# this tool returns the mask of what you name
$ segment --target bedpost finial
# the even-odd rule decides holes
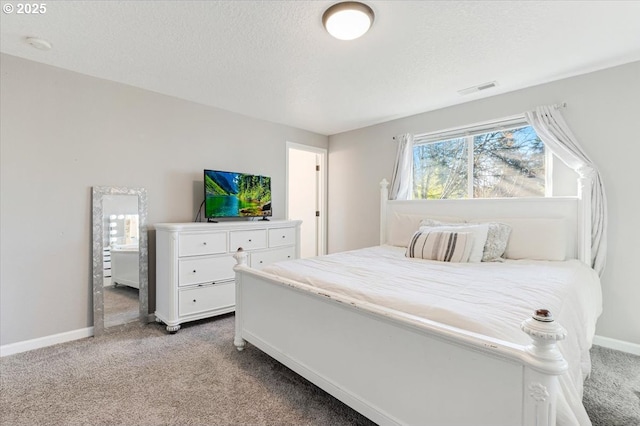
[[[553,320],[551,313],[548,309],[537,309],[532,316],[521,323],[521,330],[530,336],[532,340],[531,344],[526,347],[526,351],[537,359],[541,363],[541,367],[546,368],[548,372],[553,372],[553,374],[560,374],[568,368],[568,364],[560,352],[557,346],[557,342],[566,338],[567,332],[565,328]]]
[[[242,247],[239,247],[236,252],[233,256],[237,263],[236,267],[237,266],[247,266],[247,253],[245,252],[244,251]]]
[[[554,320],[552,315],[550,311],[546,309],[537,309],[532,317],[534,319],[538,321],[545,322],[553,322]]]
[[[522,331],[531,336],[534,341],[534,345],[542,345],[562,340],[566,337],[567,333],[566,329],[554,321],[552,314],[548,309],[537,309],[532,317],[522,322],[521,327]]]
[[[383,178],[381,182],[380,183],[381,188],[387,188],[389,184],[389,182],[385,179],[387,178]]]

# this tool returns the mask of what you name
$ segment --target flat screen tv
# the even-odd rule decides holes
[[[209,221],[213,218],[254,217],[265,217],[272,216],[271,197],[271,177],[243,173],[212,170],[204,170],[204,202],[205,216]]]

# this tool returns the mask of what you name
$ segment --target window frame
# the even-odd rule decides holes
[[[465,126],[456,127],[438,131],[419,134],[414,134],[413,148],[420,145],[442,142],[455,139],[464,139],[467,146],[467,184],[467,199],[478,199],[473,196],[474,192],[473,173],[473,140],[475,136],[496,131],[504,131],[517,128],[526,127],[531,127],[531,125],[526,119],[524,115],[515,115],[508,117],[474,124]],[[553,197],[553,181],[552,177],[553,159],[553,154],[548,148],[546,144],[542,141],[544,148],[544,163],[545,168],[544,185],[544,198]],[[412,187],[411,195],[412,199],[417,199],[413,197],[414,192]],[[512,197],[521,199],[530,197]],[[482,199],[491,199],[497,197],[481,198]],[[411,166],[415,168],[415,161]]]

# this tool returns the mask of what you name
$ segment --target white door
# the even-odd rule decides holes
[[[324,183],[324,167],[326,155],[326,151],[321,149],[291,143],[287,143],[287,218],[293,220],[302,220],[300,231],[300,257],[304,258],[324,254],[324,199],[323,195]]]

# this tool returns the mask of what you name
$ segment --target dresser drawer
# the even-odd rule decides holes
[[[269,229],[268,233],[269,237],[269,247],[276,247],[288,245],[291,245],[295,243],[295,228],[276,228],[272,229]]]
[[[179,281],[177,285],[182,286],[204,283],[218,282],[233,279],[235,275],[233,267],[236,263],[235,259],[230,255],[222,256],[193,258],[180,258],[178,268]]]
[[[265,251],[251,252],[251,267],[257,269],[261,269],[269,264],[280,261],[287,260],[295,258],[295,247],[285,247],[283,248]]]
[[[185,256],[214,254],[225,253],[227,250],[227,232],[214,232],[210,233],[188,234],[179,234],[179,256],[181,257]]]
[[[229,248],[231,252],[235,252],[240,246],[245,250],[249,250],[265,248],[267,247],[267,235],[266,230],[262,229],[262,230],[230,231],[230,246]]]
[[[218,284],[198,286],[179,290],[179,304],[178,308],[180,316],[184,315],[195,314],[203,312],[231,307],[235,305],[235,283],[232,281]]]

